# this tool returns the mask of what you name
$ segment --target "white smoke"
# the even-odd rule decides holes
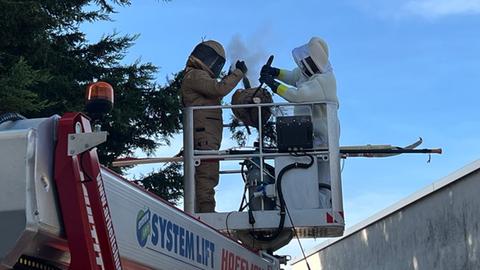
[[[235,65],[238,60],[244,60],[248,69],[247,74],[247,78],[248,78],[252,87],[256,87],[260,84],[258,80],[260,76],[260,71],[262,66],[267,62],[269,55],[263,46],[262,46],[265,40],[265,36],[260,33],[255,33],[244,41],[239,34],[235,34],[232,38],[227,46],[227,55],[231,65]]]

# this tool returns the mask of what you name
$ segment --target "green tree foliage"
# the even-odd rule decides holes
[[[181,108],[177,93],[180,86],[181,73],[177,74],[164,86],[159,86],[154,83],[154,76],[158,69],[153,64],[137,62],[125,65],[122,61],[128,49],[138,36],[132,35],[123,36],[116,33],[106,34],[98,41],[91,44],[80,29],[80,25],[108,19],[114,11],[114,6],[130,5],[130,0],[41,0],[23,1],[0,0],[0,90],[0,112],[16,111],[28,117],[48,116],[69,111],[82,111],[84,104],[84,92],[87,85],[96,79],[108,82],[115,88],[115,105],[113,111],[102,120],[103,129],[109,132],[108,142],[99,147],[99,154],[103,164],[110,166],[112,161],[119,157],[132,156],[137,148],[148,154],[152,153],[162,144],[169,144],[169,138],[181,128]],[[145,176],[145,187],[172,201],[176,201],[182,194],[180,167],[178,164],[169,164],[162,170]]]
[[[155,190],[157,194],[163,194],[161,197],[170,201],[174,201],[179,197],[183,195],[183,181],[180,181],[183,179],[183,175],[180,173],[181,165],[177,163],[169,163],[164,169],[161,173],[152,173],[148,175],[141,180],[141,184],[148,190]]]

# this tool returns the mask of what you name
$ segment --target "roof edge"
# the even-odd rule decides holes
[[[446,186],[451,184],[480,169],[480,159],[478,159],[465,166],[432,183],[395,203],[392,205],[376,213],[351,227],[346,229],[344,235],[338,238],[327,240],[319,244],[306,254],[307,258],[324,249],[348,237],[361,230],[386,217],[404,208]],[[293,265],[305,259],[299,256],[292,259],[290,264]]]

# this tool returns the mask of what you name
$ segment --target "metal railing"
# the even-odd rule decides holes
[[[273,103],[253,104],[188,107],[184,108],[183,134],[184,146],[184,210],[188,213],[194,213],[195,209],[195,166],[200,164],[204,160],[242,160],[255,157],[259,158],[261,171],[263,172],[264,162],[265,159],[272,159],[279,156],[289,156],[291,153],[283,153],[268,151],[264,151],[263,140],[262,110],[270,110],[274,109],[279,110],[284,107],[308,106],[313,113],[315,106],[325,106],[327,114],[327,148],[319,149],[313,149],[308,153],[325,160],[329,160],[332,207],[332,211],[343,211],[341,182],[340,177],[340,159],[338,126],[337,113],[338,104],[333,102],[307,102],[305,103]],[[234,108],[257,108],[258,122],[258,139],[259,143],[255,153],[233,153],[223,150],[194,150],[194,120],[193,116],[194,112],[199,110],[220,109],[222,110]],[[315,120],[312,116],[313,125],[315,129]],[[264,174],[260,173],[261,182]]]

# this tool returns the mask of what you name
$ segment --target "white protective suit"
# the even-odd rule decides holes
[[[289,87],[282,85],[277,89],[277,93],[288,101],[293,103],[310,102],[322,102],[324,101],[333,102],[338,109],[338,100],[336,90],[336,80],[332,68],[328,59],[328,48],[325,42],[319,38],[314,37],[305,45],[297,48],[292,51],[293,57],[298,67],[291,71],[281,69],[277,79],[295,87]],[[315,105],[312,114],[312,119],[314,131],[314,147],[322,146],[326,146],[328,136],[326,107],[322,105]],[[330,185],[329,162],[318,162],[319,176],[319,183],[323,184]],[[331,207],[331,191],[322,187],[320,190],[320,204],[322,208],[327,208]],[[295,115],[305,114],[309,114],[310,109],[297,106],[294,111]],[[338,117],[334,117],[334,127],[339,137],[340,131]]]
[[[338,105],[338,100],[336,90],[336,80],[332,69],[328,59],[328,48],[325,42],[319,38],[313,37],[308,44],[297,48],[292,51],[293,57],[299,67],[291,71],[281,69],[277,79],[295,87],[280,87],[277,93],[288,101],[293,103],[308,102],[320,102],[325,101],[332,102]],[[312,115],[312,119],[314,127],[314,146],[325,145],[327,142],[327,129],[326,108],[323,106],[315,106]],[[318,68],[318,72],[314,72],[315,68],[312,69],[305,60],[309,55]],[[306,108],[297,107],[294,114],[304,114],[308,112]],[[338,119],[336,119],[336,127],[339,133],[339,128]]]

